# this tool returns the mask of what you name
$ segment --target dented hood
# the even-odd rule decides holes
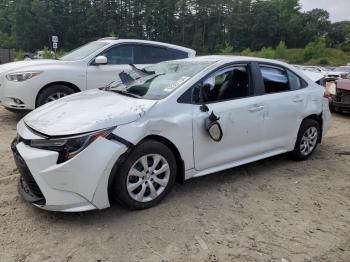
[[[147,100],[134,98],[122,95],[116,93],[98,90],[92,90],[65,97],[56,101],[47,104],[37,109],[30,113],[24,118],[24,122],[31,128],[36,131],[49,136],[58,136],[79,134],[129,123],[135,121],[148,111],[157,101],[151,100]]]

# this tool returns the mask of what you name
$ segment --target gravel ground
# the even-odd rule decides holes
[[[350,115],[334,115],[332,128],[323,143],[308,162],[294,162],[285,155],[275,157],[201,178],[191,180],[182,185],[177,185],[167,198],[159,206],[143,211],[126,211],[115,204],[106,210],[72,214],[53,213],[40,210],[21,200],[17,193],[16,187],[18,175],[8,146],[15,135],[15,127],[19,117],[0,108],[0,261],[179,261],[277,261],[281,262],[308,261],[350,261]]]

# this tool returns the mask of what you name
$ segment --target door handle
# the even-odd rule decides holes
[[[256,112],[260,111],[264,109],[264,106],[255,106],[251,108],[248,110],[251,112]]]
[[[305,101],[304,100],[304,98],[299,97],[295,97],[293,100],[293,102],[298,103]]]

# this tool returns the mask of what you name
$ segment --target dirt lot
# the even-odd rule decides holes
[[[334,115],[332,128],[324,142],[311,159],[305,162],[295,162],[283,155],[201,178],[189,181],[184,185],[176,185],[171,194],[158,206],[149,210],[134,212],[127,211],[114,204],[112,208],[102,211],[74,214],[53,213],[42,211],[24,202],[18,197],[16,186],[18,176],[9,149],[10,142],[15,135],[15,128],[18,117],[0,108],[0,261],[210,261],[331,261],[350,261],[350,115]]]

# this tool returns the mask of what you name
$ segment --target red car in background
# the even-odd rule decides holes
[[[333,112],[337,112],[350,111],[350,75],[348,75],[347,78],[338,80],[336,82],[336,93],[332,98],[330,102],[330,108]]]

